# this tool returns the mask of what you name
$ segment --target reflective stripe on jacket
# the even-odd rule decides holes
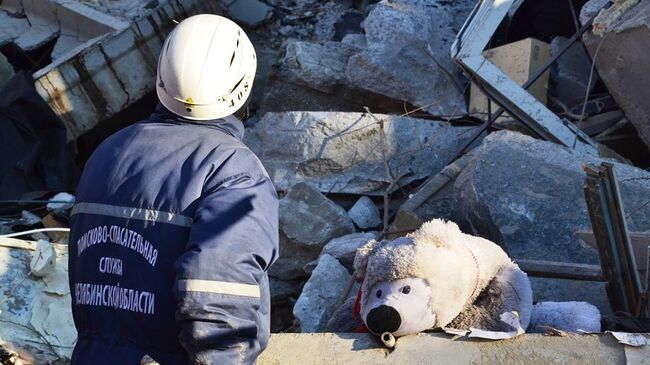
[[[243,124],[234,118],[205,122],[184,120],[159,107],[150,118],[117,132],[102,143],[87,162],[77,192],[77,202],[72,211],[69,264],[73,314],[79,337],[73,356],[73,364],[139,364],[145,353],[161,364],[219,364],[252,363],[268,343],[270,310],[267,271],[278,255],[278,205],[276,192],[266,172],[257,158],[242,142]]]

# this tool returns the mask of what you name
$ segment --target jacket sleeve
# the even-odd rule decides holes
[[[273,185],[267,176],[256,176],[239,175],[222,182],[214,191],[206,193],[198,204],[186,249],[176,262],[176,289],[177,307],[176,320],[181,328],[179,340],[188,353],[191,364],[252,364],[266,346],[269,338],[270,306],[267,271],[278,255],[278,199]]]

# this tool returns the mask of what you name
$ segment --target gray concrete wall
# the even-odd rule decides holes
[[[154,90],[157,60],[165,38],[177,22],[195,14],[204,13],[223,13],[220,2],[195,0],[166,0],[144,17],[137,19],[126,29],[108,34],[98,39],[94,39],[78,53],[68,58],[59,60],[34,74],[36,89],[62,120],[68,129],[68,139],[74,139]]]
[[[384,348],[369,334],[360,334],[313,333],[313,334],[273,334],[268,347],[257,363],[261,365],[322,364],[343,364],[347,365],[364,364],[444,364],[448,365],[459,364],[578,364],[582,365],[613,364],[650,364],[650,346],[635,348],[619,344],[611,334],[587,335],[572,335],[561,337],[527,334],[511,340],[491,341],[460,338],[453,341],[451,335],[441,334],[419,334],[398,339],[395,349],[391,351]]]

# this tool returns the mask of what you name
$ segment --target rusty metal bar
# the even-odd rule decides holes
[[[586,175],[584,188],[587,205],[604,278],[607,282],[607,291],[613,311],[623,311],[634,315],[638,317],[641,313],[641,300],[643,292],[626,223],[618,186],[614,173],[614,166],[609,163],[603,163],[599,166],[583,165]]]

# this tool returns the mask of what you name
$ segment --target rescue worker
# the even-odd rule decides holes
[[[255,50],[243,30],[230,20],[219,16],[203,14],[191,17],[178,24],[165,41],[158,63],[156,89],[160,104],[150,117],[112,135],[99,146],[87,162],[77,190],[77,201],[72,211],[69,250],[69,274],[74,322],[79,335],[72,359],[72,364],[139,364],[146,354],[161,364],[251,364],[268,344],[270,304],[267,271],[278,255],[278,202],[274,187],[259,160],[241,141],[244,130],[241,122],[231,115],[244,105],[251,91],[256,69]]]

